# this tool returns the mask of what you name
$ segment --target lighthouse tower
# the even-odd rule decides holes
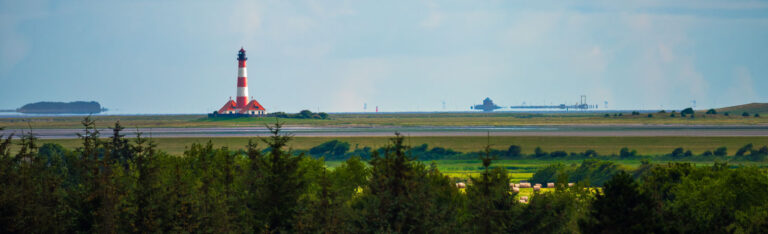
[[[236,100],[237,108],[241,108],[245,107],[248,103],[247,73],[246,64],[247,58],[245,54],[245,50],[241,47],[238,53],[238,66],[237,89],[237,93]]]
[[[213,116],[219,115],[234,116],[261,116],[267,113],[263,106],[259,102],[254,99],[249,101],[247,81],[247,74],[246,63],[247,59],[245,50],[241,47],[238,53],[237,59],[238,63],[237,92],[236,100],[230,100],[218,111],[213,114]]]

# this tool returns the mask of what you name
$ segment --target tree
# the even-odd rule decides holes
[[[725,146],[717,148],[717,149],[713,152],[715,156],[722,157],[728,156],[727,155],[727,148]]]
[[[731,169],[725,164],[716,164],[711,167],[696,168],[678,183],[673,185],[673,199],[666,203],[668,226],[673,227],[673,233],[759,233],[761,228],[765,228],[768,224],[768,214],[764,211],[768,203],[768,179],[762,171],[755,167],[750,167],[735,169]]]
[[[750,143],[746,145],[737,150],[737,153],[736,151],[735,156],[744,156],[746,153],[751,152],[753,148],[753,144],[751,143]]]
[[[317,114],[319,115],[321,119],[328,119],[329,117],[329,115],[328,114],[324,112],[321,112]]]
[[[681,147],[677,147],[679,148],[674,149],[670,155],[671,157],[676,158],[681,158],[685,156],[684,152],[685,153],[683,148]]]
[[[467,209],[470,214],[468,222],[469,233],[509,233],[518,228],[518,224],[515,219],[522,211],[514,198],[516,194],[510,191],[508,174],[504,168],[495,168],[491,169],[490,166],[495,157],[491,155],[490,145],[485,147],[485,153],[481,157],[483,170],[478,178],[470,177],[472,183],[466,190],[467,193],[468,205]]]
[[[743,112],[742,115],[744,117],[748,117],[751,115],[747,112]]]
[[[510,157],[519,157],[522,155],[521,152],[522,151],[520,146],[514,145],[510,145],[507,151],[507,156]]]
[[[589,150],[586,150],[583,154],[584,157],[591,158],[598,157],[599,155],[596,151],[592,149],[587,149]]]
[[[695,111],[691,108],[689,107],[684,109],[680,112],[682,116],[690,115],[694,115],[695,113]]]
[[[404,137],[397,132],[395,137],[390,140],[391,145],[385,147],[381,153],[374,151],[369,162],[371,171],[369,182],[353,206],[356,213],[355,227],[368,232],[428,233],[437,231],[447,222],[450,217],[437,215],[436,209],[444,209],[439,207],[445,205],[440,203],[442,195],[434,193],[434,191],[457,191],[455,185],[448,180],[435,178],[428,176],[431,170],[427,170],[423,164],[414,161],[407,154],[409,147],[404,144]]]
[[[605,183],[602,192],[596,195],[588,218],[579,223],[583,233],[657,233],[661,231],[661,219],[654,210],[654,204],[647,194],[640,192],[637,184],[631,176],[627,173],[622,171],[612,177],[612,179]]]
[[[294,157],[290,149],[287,151],[284,149],[292,138],[292,135],[281,133],[282,123],[278,122],[273,126],[267,126],[271,134],[269,138],[261,139],[270,149],[265,158],[266,160],[259,165],[263,167],[259,169],[263,174],[262,184],[259,185],[265,187],[259,190],[260,204],[258,208],[262,214],[267,226],[268,231],[290,231],[293,226],[293,222],[299,208],[299,198],[305,191],[307,183],[303,178],[305,172],[298,166],[304,156],[302,153]]]
[[[313,118],[312,117],[313,113],[309,110],[301,110],[299,113],[299,117],[305,119]]]
[[[529,204],[525,206],[523,212],[518,218],[522,223],[516,232],[529,233],[571,233],[575,232],[579,229],[578,222],[588,214],[590,204],[592,200],[592,196],[589,189],[585,188],[581,182],[569,188],[567,181],[568,174],[560,174],[556,180],[554,192],[537,193],[531,198]]]
[[[156,153],[156,144],[150,139],[142,137],[140,132],[135,140],[135,144],[130,146],[132,152],[120,152],[126,161],[132,159],[135,172],[134,182],[135,186],[131,192],[131,205],[135,210],[135,214],[132,218],[132,222],[133,232],[141,232],[150,233],[160,231],[160,219],[162,211],[158,205],[162,202],[159,197],[161,190],[159,186],[158,169],[155,161]],[[119,123],[116,123],[115,131],[112,142],[121,142],[119,131]],[[114,152],[119,152],[122,150],[123,144],[127,145],[127,143],[113,144],[113,148],[109,149]]]
[[[717,111],[714,109],[710,109],[705,113],[708,114],[713,115],[717,114]]]
[[[534,156],[538,158],[544,157],[549,155],[548,153],[544,151],[539,147],[537,146],[534,151]]]
[[[628,158],[635,157],[637,153],[637,151],[635,150],[630,150],[630,149],[626,147],[622,147],[624,148],[621,148],[619,154],[620,158]]]

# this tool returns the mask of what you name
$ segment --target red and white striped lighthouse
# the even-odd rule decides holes
[[[247,71],[246,64],[247,58],[245,54],[245,50],[241,47],[238,53],[238,66],[237,89],[237,96],[236,98],[237,108],[241,108],[245,107],[248,103],[248,99],[247,76]]]
[[[246,63],[247,59],[244,48],[243,50],[242,46],[238,53],[238,66],[237,89],[236,101],[232,101],[231,98],[216,114],[230,115],[228,114],[239,115],[265,115],[266,111],[262,105],[255,100],[248,100],[247,72]]]

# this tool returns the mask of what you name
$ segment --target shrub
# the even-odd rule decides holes
[[[310,155],[316,157],[320,157],[325,156],[327,160],[332,160],[339,159],[348,151],[350,147],[349,143],[336,140],[332,140],[327,142],[326,142],[314,147],[309,150]]]
[[[563,151],[554,151],[549,155],[554,158],[561,157],[566,157],[568,155],[567,152]]]
[[[702,156],[709,157],[713,156],[714,155],[712,151],[710,150],[705,151],[703,154],[702,152]]]
[[[690,107],[688,108],[683,109],[680,113],[684,116],[689,114],[691,115],[695,114],[695,111],[691,108]]]
[[[718,148],[713,152],[715,156],[723,157],[727,156],[727,148],[723,146]]]
[[[544,151],[539,147],[536,147],[534,151],[534,156],[537,157],[544,157],[548,155],[548,153]]]
[[[748,144],[742,147],[736,152],[735,156],[744,156],[745,154],[746,153],[751,151],[753,147],[753,144],[751,143]]]
[[[641,114],[637,111],[633,111],[631,114],[634,116],[635,115],[639,115]]]
[[[628,158],[636,156],[637,152],[636,150],[630,150],[629,148],[625,147],[624,147],[620,149],[620,155],[619,153],[620,158]]]
[[[583,156],[591,158],[592,157],[598,157],[598,153],[595,150],[590,149],[586,150],[583,154]]]
[[[648,118],[652,118],[653,116],[653,114],[648,114],[647,116]]]
[[[743,112],[742,115],[744,117],[748,117],[751,115],[747,112]]]
[[[731,114],[729,112],[725,112],[724,115],[724,116],[728,116]]]
[[[754,116],[755,117],[757,118],[761,116],[757,113],[755,113]]]
[[[677,147],[679,148],[674,149],[672,153],[671,152],[671,157],[676,158],[682,158],[684,155],[684,149],[681,147]]]
[[[516,145],[510,145],[507,151],[507,156],[512,157],[517,157],[521,156],[521,147]]]
[[[705,113],[708,114],[713,114],[711,115],[717,114],[717,111],[714,109],[710,109]]]

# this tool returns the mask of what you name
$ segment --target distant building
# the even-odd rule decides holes
[[[487,98],[483,100],[483,104],[479,105],[472,106],[471,109],[477,110],[481,110],[486,112],[490,112],[494,110],[503,108],[493,103],[493,101],[489,98],[487,96]]]
[[[247,76],[246,63],[247,57],[243,48],[242,47],[238,54],[238,59],[237,95],[236,100],[230,100],[222,107],[208,117],[227,116],[263,116],[267,114],[266,109],[255,99],[249,101],[248,96]]]

